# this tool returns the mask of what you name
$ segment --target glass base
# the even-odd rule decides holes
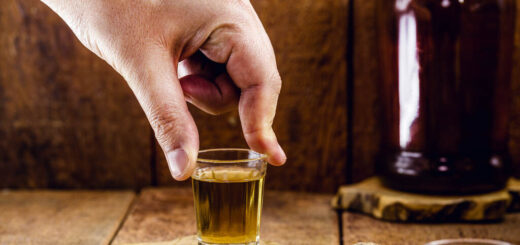
[[[242,243],[211,243],[202,241],[202,239],[201,238],[197,236],[198,244],[199,245],[259,245],[259,236],[257,236],[257,241]]]
[[[259,242],[240,243],[207,243],[200,241],[198,241],[198,245],[259,245]]]
[[[380,163],[378,171],[382,178],[385,185],[391,188],[404,191],[423,193],[454,195],[484,193],[504,188],[511,173],[510,169],[511,165],[509,156],[506,154],[488,154],[480,156],[471,156],[459,155],[453,156],[431,157],[425,156],[421,153],[417,152],[408,152],[404,151],[393,155],[389,155],[386,161]]]

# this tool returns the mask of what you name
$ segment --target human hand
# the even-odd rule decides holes
[[[149,0],[126,1],[122,0],[42,0],[68,24],[84,46],[103,59],[125,78],[144,111],[166,156],[172,176],[178,180],[185,180],[192,174],[198,153],[199,143],[197,128],[187,108],[186,101],[211,114],[222,113],[238,107],[244,136],[251,149],[268,155],[268,162],[274,165],[282,165],[287,159],[276,138],[272,125],[281,84],[271,43],[251,4],[246,0],[177,0],[173,1]]]

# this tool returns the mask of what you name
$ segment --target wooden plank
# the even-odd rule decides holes
[[[264,198],[264,204],[262,216],[261,233],[262,240],[270,241],[285,245],[304,245],[339,244],[339,239],[336,213],[330,207],[330,200],[332,195],[287,192],[266,191]],[[196,234],[195,214],[193,207],[193,196],[190,188],[164,188],[162,189],[145,189],[141,194],[115,239],[113,244],[152,242],[168,241],[185,236]]]
[[[157,242],[166,241],[185,236],[196,234],[196,224],[194,207],[192,192],[191,188],[161,188],[157,189],[143,189],[132,208],[127,218],[119,231],[112,244],[138,243],[141,242]]]
[[[353,244],[357,242],[374,242],[380,244],[416,245],[439,239],[458,238],[484,238],[501,240],[510,242],[513,244],[520,244],[520,235],[517,230],[520,226],[520,213],[508,214],[502,222],[494,223],[471,223],[449,224],[419,224],[393,223],[376,220],[364,215],[346,212],[343,215],[343,238],[344,244]]]
[[[379,70],[376,19],[376,0],[353,0],[353,35],[350,39],[353,43],[353,51],[352,55],[353,69],[353,81],[348,81],[353,83],[353,99],[352,118],[350,122],[352,126],[353,141],[352,146],[352,181],[356,182],[373,175],[377,155],[380,148],[382,120],[379,120],[381,116],[379,94],[379,78],[380,74]]]
[[[274,0],[266,1],[258,0],[252,2],[272,41],[283,83],[277,116],[274,123],[274,128],[281,143],[286,150],[288,157],[287,166],[280,168],[270,168],[266,183],[267,188],[314,191],[334,193],[338,186],[346,182],[346,130],[347,126],[346,89],[346,53],[348,0],[329,0],[323,1],[305,0],[295,1]]]
[[[136,194],[129,191],[2,191],[0,195],[0,244],[6,245],[11,244],[40,244],[44,245],[75,244],[93,245],[108,244],[116,232]]]
[[[262,218],[261,235],[263,239],[285,245],[337,245],[339,242],[337,215],[330,205],[332,195],[324,194],[317,194],[286,192],[266,192],[264,203],[264,210]]]
[[[512,178],[511,178],[508,183],[508,191],[511,197],[511,202],[508,208],[508,212],[519,212],[520,210],[520,179]]]
[[[510,149],[513,160],[514,166],[516,168],[515,175],[516,177],[520,178],[520,0],[517,0],[517,8],[516,21],[515,32],[514,53],[513,60],[512,83],[512,100],[511,113],[510,136]]]
[[[270,168],[266,188],[275,189],[335,192],[338,186],[346,182],[346,77],[347,5],[348,0],[326,0],[322,1],[308,0],[289,1],[277,0],[253,0],[252,2],[270,37],[276,54],[278,66],[283,82],[283,86],[274,123],[275,132],[288,157],[287,165],[280,168]],[[214,117],[206,115],[194,109],[192,111],[200,133],[201,149],[218,147],[245,146],[237,113]],[[159,185],[173,183],[165,163],[161,160],[157,163]],[[164,158],[159,150],[158,160]]]
[[[50,187],[67,188],[136,188],[150,183],[149,163],[151,154],[150,136],[151,132],[145,117],[136,100],[124,81],[110,66],[83,47],[63,21],[39,0],[7,0],[0,4],[0,86],[0,187],[17,187],[40,188]]]

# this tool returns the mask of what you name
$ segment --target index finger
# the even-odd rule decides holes
[[[232,79],[241,90],[239,102],[239,111],[243,132],[247,143],[254,150],[268,155],[268,161],[274,165],[280,165],[284,164],[286,160],[286,156],[278,142],[272,127],[273,120],[276,112],[277,102],[281,87],[281,79],[276,64],[274,52],[268,37],[260,23],[260,27],[256,32],[248,31],[234,44],[226,66],[228,73]]]

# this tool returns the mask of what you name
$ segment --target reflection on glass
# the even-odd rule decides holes
[[[399,71],[398,72],[399,98],[400,114],[399,136],[400,146],[404,149],[410,141],[410,133],[413,122],[418,117],[419,97],[419,64],[417,58],[416,22],[413,12],[409,12],[399,17],[398,62]]]

